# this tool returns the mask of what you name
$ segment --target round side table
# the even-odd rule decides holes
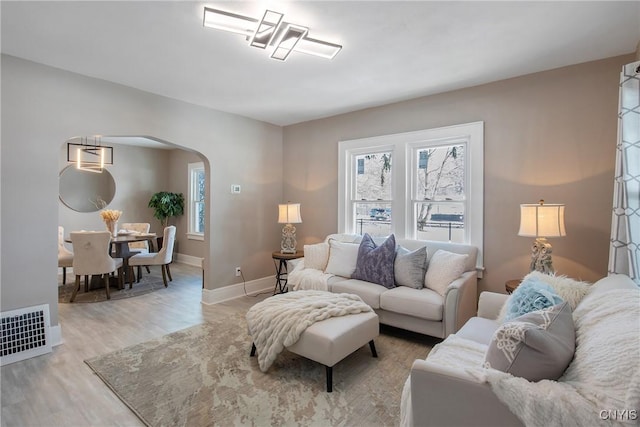
[[[508,280],[505,284],[505,288],[507,293],[510,294],[520,285],[521,281],[520,279],[514,279],[512,280]]]
[[[272,256],[276,270],[276,283],[274,289],[274,295],[277,293],[283,293],[287,292],[287,278],[288,276],[287,261],[299,258],[304,257],[304,251],[299,250],[294,253],[283,253],[279,251],[273,251]]]

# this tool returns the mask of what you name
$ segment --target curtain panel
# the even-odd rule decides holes
[[[640,287],[640,282],[639,262],[640,258],[640,61],[624,65],[621,75],[620,86],[618,122],[618,141],[617,141],[611,238],[608,274],[618,273],[628,275]]]

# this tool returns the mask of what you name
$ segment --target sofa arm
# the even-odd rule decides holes
[[[503,306],[508,299],[509,295],[486,291],[485,291],[480,294],[478,305],[478,317],[495,320],[498,316]]]
[[[449,335],[456,332],[472,317],[476,315],[477,305],[477,275],[475,271],[470,271],[465,273],[451,283],[447,289],[444,300],[443,324],[443,339]]]
[[[463,370],[439,365],[425,360],[415,360],[411,369],[410,379],[412,422],[412,426],[522,426],[522,422],[502,403],[492,391],[489,384],[481,382]]]

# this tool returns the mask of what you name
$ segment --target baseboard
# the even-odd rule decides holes
[[[203,289],[202,294],[202,303],[208,305],[216,304],[222,302],[245,296],[246,294],[251,295],[266,292],[273,292],[275,284],[275,275],[266,277],[246,282],[243,287],[243,283],[239,283],[210,290],[208,289]]]
[[[51,326],[50,325],[49,330],[51,341],[51,345],[53,346],[57,346],[63,344],[64,340],[62,338],[62,334],[61,327],[58,323],[58,325]]]
[[[175,261],[181,263],[201,268],[202,264],[202,258],[184,254],[176,253]]]

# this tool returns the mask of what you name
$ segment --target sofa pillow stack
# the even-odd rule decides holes
[[[416,289],[428,288],[444,296],[449,284],[464,273],[468,255],[439,250],[434,253],[429,262],[426,246],[412,251],[396,244],[395,235],[391,235],[384,241],[378,245],[369,234],[365,234],[359,243],[330,239],[326,242],[304,246],[305,261],[304,268],[313,268],[329,274],[371,282],[390,288],[404,286]]]

